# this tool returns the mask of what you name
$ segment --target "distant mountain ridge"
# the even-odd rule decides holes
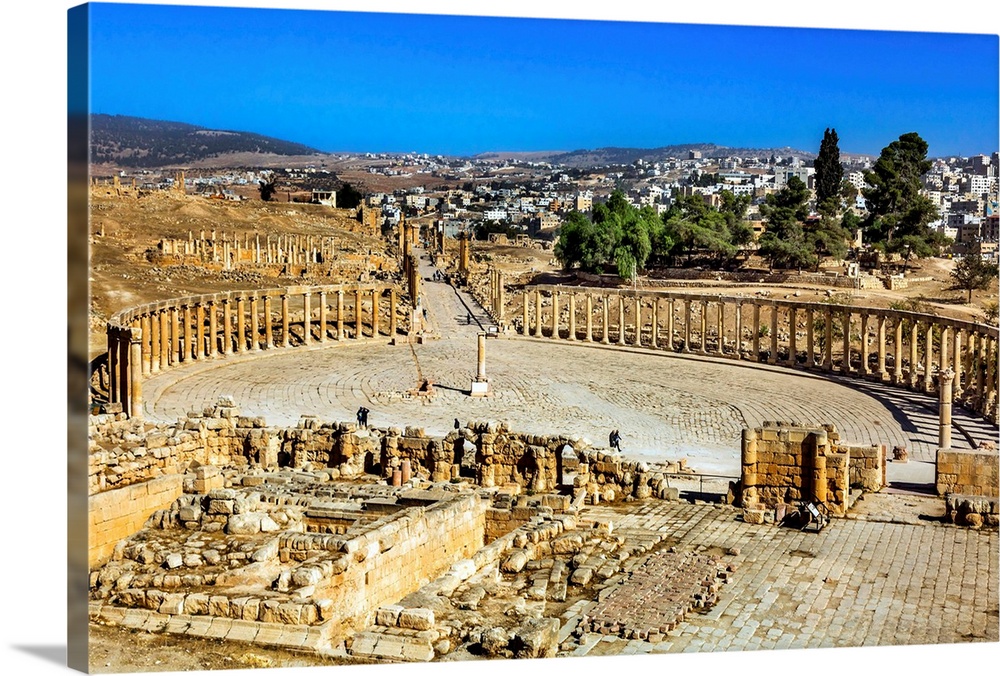
[[[190,124],[117,115],[95,114],[91,116],[91,163],[105,163],[138,168],[189,165],[206,159],[234,153],[265,153],[288,156],[322,154],[319,150],[303,145],[249,132],[210,129]]]

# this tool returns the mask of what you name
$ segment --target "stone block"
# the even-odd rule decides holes
[[[421,631],[433,628],[435,623],[435,618],[432,610],[425,608],[409,608],[402,610],[399,616],[398,623],[400,627],[410,629]]]

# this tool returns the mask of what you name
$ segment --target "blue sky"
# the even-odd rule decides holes
[[[788,146],[815,151],[826,127],[837,128],[841,151],[875,153],[903,133],[917,131],[930,143],[930,155],[989,153],[998,149],[998,37],[987,35],[539,19],[498,18],[116,4],[91,5],[92,111],[180,121],[216,128],[252,131],[310,145],[325,151],[411,151],[468,155],[491,150],[568,150],[606,146],[652,147],[678,143],[709,142],[730,146]]]

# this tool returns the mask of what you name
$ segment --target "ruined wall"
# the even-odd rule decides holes
[[[998,456],[995,450],[939,450],[937,455],[935,483],[938,495],[953,493],[969,496],[998,496]]]
[[[105,562],[110,558],[116,544],[141,529],[148,518],[157,510],[166,508],[182,494],[183,484],[181,475],[168,475],[94,495],[89,498],[88,523],[88,564],[92,568]]]
[[[881,447],[851,447],[839,445],[839,435],[833,425],[803,426],[793,423],[765,422],[763,426],[755,429],[744,429],[742,441],[742,468],[740,484],[740,500],[744,507],[766,506],[803,501],[822,503],[834,514],[844,514],[849,507],[850,489],[856,487],[873,492],[884,486],[885,462]],[[852,451],[859,453],[856,459]]]

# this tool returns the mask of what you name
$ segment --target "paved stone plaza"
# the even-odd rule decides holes
[[[391,346],[382,341],[337,343],[231,356],[224,360],[195,362],[149,378],[145,385],[145,413],[148,419],[167,422],[214,403],[223,395],[231,395],[246,415],[262,415],[271,425],[294,425],[303,414],[326,420],[353,420],[359,405],[370,408],[370,423],[379,427],[417,425],[434,435],[445,435],[455,420],[505,420],[512,429],[539,434],[559,433],[583,436],[596,445],[604,445],[611,429],[622,430],[624,456],[663,459],[685,458],[699,472],[739,475],[740,430],[772,420],[835,424],[843,440],[858,444],[906,445],[910,451],[911,465],[891,468],[904,473],[906,482],[931,483],[937,439],[937,402],[934,397],[876,383],[837,376],[826,377],[774,366],[628,348],[582,345],[532,338],[488,339],[485,362],[494,396],[474,399],[467,394],[476,370],[476,334],[489,323],[476,303],[444,282],[424,281],[424,299],[430,331],[422,344]],[[996,439],[998,429],[956,406],[952,441],[956,448],[971,448],[976,441]],[[421,377],[433,380],[437,392],[431,402],[402,395],[416,387]],[[429,279],[434,269],[422,261],[423,278]]]

